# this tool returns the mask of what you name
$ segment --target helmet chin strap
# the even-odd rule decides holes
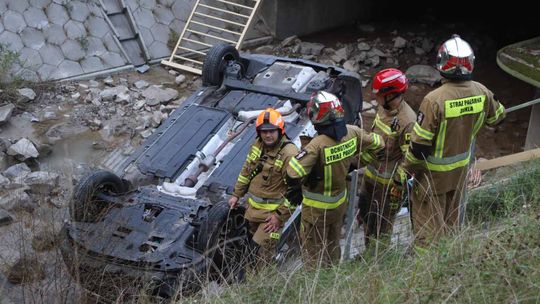
[[[395,99],[401,96],[403,94],[397,94],[392,97],[393,98],[387,99],[388,95],[384,96],[384,101],[383,108],[386,110],[391,110],[390,106],[389,104]]]

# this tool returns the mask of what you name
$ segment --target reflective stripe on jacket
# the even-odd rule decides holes
[[[417,159],[411,151],[407,153],[403,169],[413,172],[419,172],[427,169],[429,178],[434,184],[433,188],[438,193],[443,193],[454,189],[466,175],[466,170],[469,163],[471,144],[481,128],[485,124],[492,125],[498,123],[505,115],[503,106],[495,97],[492,92],[480,83],[473,81],[444,81],[443,85],[430,93],[423,100],[419,110],[417,122],[414,126],[411,136],[411,142],[419,145],[430,146],[432,153],[425,159]]]

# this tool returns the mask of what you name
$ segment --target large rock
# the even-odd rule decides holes
[[[6,177],[0,174],[0,189],[5,187],[10,184],[10,180]]]
[[[20,97],[19,99],[24,102],[27,102],[35,99],[36,95],[36,94],[32,89],[28,88],[21,88],[23,89],[19,89],[18,92]]]
[[[442,77],[436,69],[430,66],[426,65],[413,65],[407,69],[406,74],[407,78],[413,82],[416,82],[428,84],[432,86],[437,83],[441,81]]]
[[[350,55],[350,51],[348,47],[345,47],[338,49],[331,57],[332,60],[338,63],[340,63],[347,60]]]
[[[0,208],[10,211],[18,211],[23,210],[32,213],[38,206],[26,192],[26,188],[19,188],[17,189],[13,189],[6,193],[0,195]]]
[[[37,172],[32,172],[26,176],[23,180],[25,184],[29,186],[32,193],[41,194],[47,195],[51,193],[53,189],[58,185],[59,175],[55,173],[42,171],[35,171]]]
[[[23,177],[27,175],[31,172],[31,170],[25,163],[21,163],[12,166],[6,169],[3,173],[4,176],[11,179],[14,179],[18,177]]]
[[[7,122],[11,116],[12,112],[15,107],[13,104],[10,103],[0,107],[0,124],[3,124]]]
[[[405,48],[407,45],[407,40],[399,36],[394,39],[394,48],[401,49],[401,48]]]
[[[343,67],[345,69],[351,72],[355,72],[355,73],[359,71],[359,66],[357,62],[353,60],[348,60],[344,62]]]
[[[128,88],[125,86],[121,85],[119,86],[118,86],[106,89],[100,92],[100,97],[102,101],[113,101],[117,96],[121,94],[125,94],[128,92]]]
[[[138,89],[143,89],[149,86],[149,83],[143,80],[138,80],[138,81],[134,83],[134,86]]]
[[[25,138],[22,138],[14,144],[9,147],[7,151],[7,154],[15,157],[23,161],[30,158],[36,158],[40,155],[39,154],[36,148],[33,143],[29,140]]]
[[[169,88],[163,89],[158,86],[153,85],[143,91],[142,94],[146,99],[146,104],[152,106],[162,103],[165,104],[178,97],[178,91]]]
[[[301,42],[300,45],[300,50],[301,54],[306,55],[313,55],[317,56],[320,55],[325,45],[318,43],[305,42]]]

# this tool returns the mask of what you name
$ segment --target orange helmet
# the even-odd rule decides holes
[[[267,130],[275,130],[279,129],[281,134],[285,134],[285,127],[284,129],[285,122],[280,113],[272,108],[268,108],[260,113],[257,118],[256,123],[256,131]]]

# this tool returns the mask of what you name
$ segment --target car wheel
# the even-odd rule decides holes
[[[223,279],[227,281],[237,281],[242,279],[245,265],[249,262],[249,254],[251,251],[249,239],[248,224],[243,215],[244,210],[239,208],[231,210],[227,202],[220,202],[212,207],[209,212],[207,217],[202,221],[197,239],[197,245],[207,258],[207,272],[210,279]]]
[[[70,206],[70,213],[73,220],[79,222],[93,222],[97,221],[102,217],[110,204],[97,198],[100,193],[114,195],[125,193],[128,189],[128,184],[126,183],[115,174],[104,170],[98,170],[90,173],[83,177],[75,187],[73,197]]]
[[[216,86],[221,84],[225,70],[228,64],[239,59],[239,54],[237,50],[234,46],[225,44],[217,44],[210,49],[207,54],[203,64],[202,71],[202,79],[203,85],[210,86]]]

